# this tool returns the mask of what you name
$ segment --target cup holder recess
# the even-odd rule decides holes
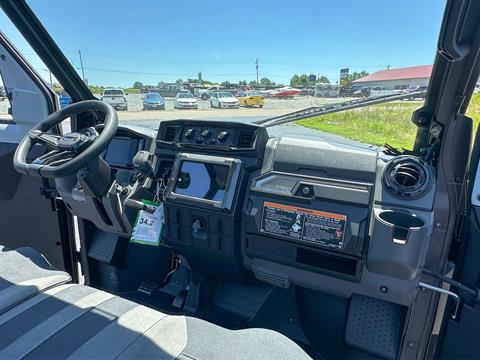
[[[417,275],[423,260],[424,254],[429,241],[429,230],[422,219],[415,215],[408,212],[392,210],[375,211],[375,216],[372,235],[370,242],[367,264],[367,268],[373,272],[398,278],[408,280],[414,279]]]
[[[393,234],[392,241],[395,243],[404,245],[407,241],[409,232],[411,230],[416,230],[422,228],[425,224],[423,220],[412,214],[402,212],[394,211],[384,211],[378,214],[378,218],[383,221],[389,226],[393,227]]]

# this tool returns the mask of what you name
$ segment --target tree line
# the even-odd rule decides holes
[[[330,82],[326,76],[322,75],[318,76],[315,81],[311,81],[309,75],[305,74],[294,74],[290,80],[290,86],[295,87],[308,87],[313,86],[319,83],[324,83],[329,84]],[[238,85],[243,86],[255,86],[259,85],[268,88],[270,87],[283,86],[283,84],[275,82],[266,77],[262,77],[258,83],[254,80],[250,81],[244,80],[239,80]],[[369,74],[368,72],[364,71],[356,72],[356,71],[349,74],[347,80],[348,87],[354,81]],[[149,85],[139,81],[135,81],[130,89],[140,90],[146,87],[156,87],[153,85]],[[196,84],[200,83],[200,79],[193,79],[189,78],[185,80],[177,78],[176,83],[180,85],[185,83]],[[101,93],[104,88],[103,86],[89,85],[91,91],[95,93]],[[228,81],[220,82],[221,86],[227,87],[234,84]],[[212,85],[215,83],[207,80],[206,80],[201,80],[202,85]],[[157,85],[158,87],[165,83],[159,82]]]

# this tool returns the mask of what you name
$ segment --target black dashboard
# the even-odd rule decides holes
[[[106,151],[103,157],[115,170],[121,184],[131,186],[129,196],[138,199],[153,197],[161,183],[165,216],[165,232],[161,244],[186,257],[192,270],[203,274],[231,279],[244,279],[250,277],[284,288],[297,285],[345,297],[356,293],[380,298],[404,305],[410,304],[414,297],[431,230],[433,197],[435,186],[433,169],[416,158],[408,156],[388,156],[370,149],[318,140],[309,140],[290,137],[270,138],[264,127],[234,122],[174,120],[162,121],[156,134],[141,134],[122,127]],[[139,177],[132,167],[132,158],[139,150],[148,150],[152,159],[153,179]],[[121,177],[128,172],[128,181]]]

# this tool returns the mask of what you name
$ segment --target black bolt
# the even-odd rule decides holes
[[[384,294],[388,293],[388,289],[389,290],[387,286],[382,285],[381,287],[380,285],[380,292]]]

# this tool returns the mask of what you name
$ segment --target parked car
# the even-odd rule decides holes
[[[351,86],[345,87],[347,86],[341,86],[339,90],[339,96],[342,97],[352,97],[354,93],[360,89],[362,87],[358,86],[357,86],[353,85],[355,86]]]
[[[248,107],[252,107],[257,106],[261,108],[263,108],[264,104],[264,98],[260,92],[258,91],[248,91],[238,98],[240,105],[241,106]]]
[[[235,93],[238,91],[234,88],[228,87],[222,87],[217,85],[204,89],[198,88],[194,89],[195,93],[195,96],[200,98],[203,100],[208,100],[214,93],[218,92],[222,92],[226,91],[231,93]]]
[[[232,93],[225,91],[221,91],[223,92],[214,92],[211,96],[210,101],[210,105],[211,107],[222,108],[239,108],[240,104],[238,99],[231,94]]]
[[[5,86],[0,86],[0,100],[4,100],[2,99],[7,97],[7,93],[4,87]]]
[[[165,110],[165,101],[163,97],[158,93],[148,93],[144,95],[143,100],[143,109],[146,110]]]
[[[352,95],[354,97],[369,97],[371,92],[371,89],[368,87],[360,87],[355,90]]]
[[[108,88],[103,91],[103,92],[101,96],[101,100],[107,103],[108,103],[117,110],[120,110],[127,111],[128,109],[126,94],[124,93],[123,89],[117,88]]]
[[[176,96],[174,100],[174,108],[177,109],[198,109],[198,102],[196,98],[190,93],[183,92],[179,92]]]
[[[401,91],[401,93],[409,94],[410,93],[414,93],[423,92],[423,94],[419,95],[415,95],[410,98],[404,99],[407,100],[420,100],[425,99],[426,95],[426,91],[428,90],[428,86],[411,86]]]
[[[71,98],[66,91],[61,91],[59,95],[60,108],[64,109],[63,108],[71,104],[72,103],[72,99]]]

